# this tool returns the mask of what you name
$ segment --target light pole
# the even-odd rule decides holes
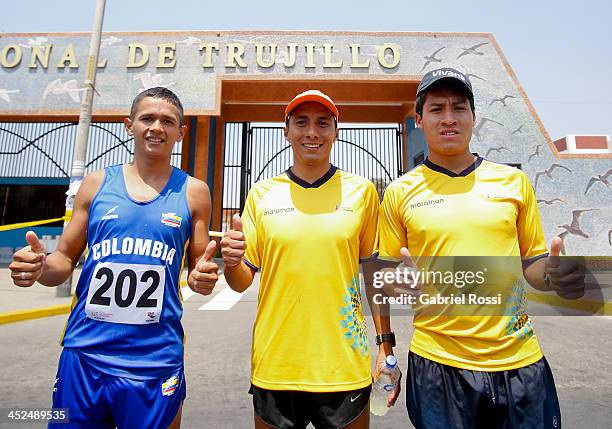
[[[91,35],[87,65],[86,75],[84,83],[84,93],[80,107],[79,120],[77,128],[76,139],[74,148],[69,189],[66,193],[66,206],[64,228],[72,217],[72,212],[75,196],[82,182],[85,172],[88,137],[91,120],[94,91],[96,74],[103,22],[105,6],[106,0],[97,0],[96,10],[93,29]],[[72,283],[72,274],[66,282],[56,288],[56,296],[61,297],[66,297],[71,295]]]

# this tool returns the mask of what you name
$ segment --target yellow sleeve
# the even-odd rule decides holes
[[[379,213],[379,221],[378,225],[379,233],[379,256],[382,258],[400,258],[400,247],[407,247],[407,231],[403,221],[397,194],[398,188],[392,184],[386,189]]]
[[[534,260],[539,257],[547,255],[547,248],[543,232],[538,208],[533,188],[526,174],[521,173],[521,190],[523,197],[523,203],[520,208],[517,221],[517,226],[519,245],[522,258],[526,261]]]
[[[372,183],[368,181],[364,195],[365,203],[364,211],[359,240],[359,255],[360,259],[365,259],[370,257],[375,253],[377,233],[377,227],[379,204],[379,199],[376,189]]]
[[[243,231],[247,246],[244,257],[245,263],[254,269],[258,270],[261,266],[256,218],[256,204],[253,189],[248,193],[241,219],[242,219]]]

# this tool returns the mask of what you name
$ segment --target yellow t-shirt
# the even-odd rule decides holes
[[[487,265],[485,283],[473,287],[481,287],[478,295],[502,296],[502,307],[492,313],[486,313],[484,306],[474,305],[461,307],[461,303],[429,308],[428,304],[417,300],[414,321],[415,330],[410,349],[418,355],[437,362],[468,370],[497,371],[522,367],[538,361],[542,355],[531,321],[526,314],[524,279],[522,273],[522,263],[529,263],[548,254],[533,190],[526,175],[518,169],[478,158],[473,165],[460,174],[456,174],[428,161],[392,182],[387,189],[379,213],[379,249],[381,258],[399,257],[401,247],[407,247],[420,270],[441,271],[448,268],[456,272],[458,264],[477,265],[481,263]],[[422,292],[429,297],[433,294],[432,285],[426,285]]]
[[[252,364],[252,383],[259,387],[272,390],[293,390],[324,392],[355,390],[372,384],[367,329],[362,312],[359,273],[360,258],[370,257],[375,244],[379,201],[374,185],[367,180],[332,167],[327,174],[313,184],[306,183],[288,171],[278,176],[255,184],[248,195],[242,219],[247,246],[244,262],[261,271],[257,313],[253,333]]]

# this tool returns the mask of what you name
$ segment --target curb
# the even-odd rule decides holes
[[[543,304],[590,313],[592,315],[601,315],[612,316],[612,302],[587,300],[581,299],[573,301],[564,299],[554,295],[528,292],[527,295],[527,300],[542,304]]]
[[[12,312],[0,313],[0,325],[5,324],[12,323],[34,319],[66,314],[68,314],[71,310],[71,304],[64,304],[42,308],[14,311]]]
[[[10,312],[0,313],[0,325],[47,317],[61,315],[70,313],[73,304],[61,304],[63,305],[58,305],[41,308],[14,311]],[[187,285],[187,281],[180,281],[180,286],[183,287]]]

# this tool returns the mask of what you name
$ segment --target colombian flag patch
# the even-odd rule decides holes
[[[181,226],[182,218],[174,213],[170,213],[164,212],[166,213],[162,213],[161,222],[163,224],[172,227],[178,228]]]

